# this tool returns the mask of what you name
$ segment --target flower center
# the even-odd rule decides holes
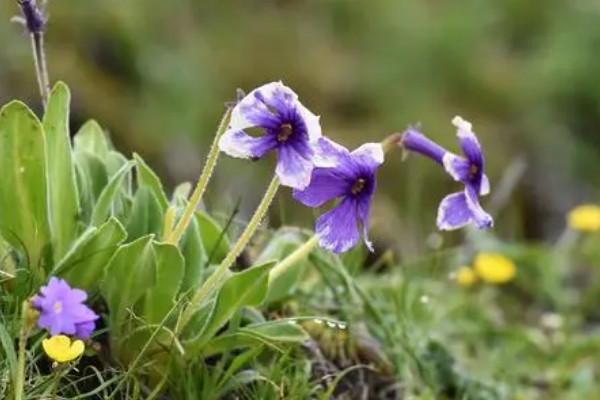
[[[58,314],[62,312],[62,303],[60,301],[56,301],[53,305],[53,309],[56,314]]]
[[[357,194],[361,192],[364,188],[366,183],[366,180],[363,178],[359,178],[354,184],[351,190],[352,194],[356,195]]]
[[[472,179],[478,174],[479,170],[478,166],[474,164],[471,164],[469,170],[469,178]]]
[[[280,142],[286,142],[293,133],[293,128],[291,124],[287,123],[283,123],[279,128],[279,130],[277,134],[277,140]]]

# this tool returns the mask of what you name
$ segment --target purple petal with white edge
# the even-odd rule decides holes
[[[476,165],[481,171],[483,168],[483,152],[480,144],[472,129],[472,124],[458,116],[456,116],[451,123],[457,127],[457,135],[459,139],[462,151],[471,163]]]
[[[480,229],[484,229],[493,227],[493,218],[488,213],[484,211],[479,202],[477,189],[473,185],[467,184],[465,187],[465,193],[466,201],[467,205],[471,212],[476,225]]]
[[[293,189],[293,195],[294,199],[307,206],[312,207],[319,207],[331,200],[346,194],[349,189],[347,180],[341,179],[335,168],[315,168],[312,173],[310,184],[303,190]]]
[[[357,203],[355,199],[346,196],[338,205],[328,212],[320,216],[317,221],[315,229],[319,239],[319,245],[336,253],[342,253],[354,247],[359,241],[360,235],[357,223]]]
[[[295,93],[281,82],[271,82],[253,90],[240,101],[233,109],[230,122],[230,129],[241,130],[254,126],[272,127],[274,128],[279,120],[274,111],[285,114],[289,108],[293,108],[298,96]]]
[[[480,191],[479,195],[482,196],[488,195],[490,192],[490,183],[488,178],[487,175],[483,174],[482,177],[480,187]]]
[[[348,160],[350,153],[345,147],[326,137],[320,137],[313,146],[314,154],[313,162],[316,167],[328,168],[337,166],[345,160]]]
[[[219,141],[219,146],[220,150],[233,157],[242,158],[260,158],[269,151],[275,148],[278,144],[277,140],[271,135],[266,135],[259,137],[254,137],[247,134],[240,130],[229,129],[225,132]]]
[[[306,158],[293,147],[291,146],[279,146],[278,160],[276,168],[276,173],[280,180],[282,185],[301,190],[305,188],[310,184],[311,176],[314,166],[313,165],[312,157]]]
[[[357,206],[358,218],[361,223],[363,230],[363,239],[368,249],[372,252],[374,252],[374,249],[372,243],[369,239],[368,235],[370,216],[371,196],[366,196],[358,200]]]
[[[306,126],[308,137],[311,142],[315,142],[322,137],[322,131],[320,123],[320,116],[317,116],[307,109],[303,104],[296,100],[296,109],[300,114]]]
[[[449,152],[444,155],[442,161],[445,169],[452,177],[456,181],[462,182],[466,182],[469,178],[470,167],[471,165],[468,160],[462,157],[456,155],[450,152]]]
[[[453,230],[458,229],[468,224],[473,221],[473,214],[467,203],[467,201],[464,191],[447,195],[441,202],[438,209],[437,222],[438,229],[443,230]]]
[[[382,145],[378,143],[367,143],[362,145],[353,151],[351,153],[352,158],[360,165],[372,171],[378,168],[384,161],[384,153]]]

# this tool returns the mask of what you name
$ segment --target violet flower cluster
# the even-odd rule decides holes
[[[66,281],[55,277],[51,277],[48,284],[40,288],[40,294],[34,296],[32,302],[34,306],[40,313],[37,323],[40,328],[49,330],[52,336],[62,334],[75,336],[80,339],[85,339],[89,338],[95,329],[95,322],[99,317],[97,314],[83,303],[87,299],[87,295],[85,291],[70,287]]]
[[[220,150],[232,156],[257,160],[274,151],[277,158],[276,173],[282,185],[293,188],[293,198],[308,207],[319,208],[332,201],[339,200],[336,205],[317,219],[315,229],[320,246],[337,253],[348,251],[359,242],[361,234],[367,247],[373,249],[368,237],[369,218],[372,198],[376,188],[376,171],[384,161],[384,146],[379,143],[366,143],[352,152],[322,135],[319,118],[299,102],[297,94],[280,82],[273,82],[257,88],[241,99],[233,108],[228,128],[219,141]],[[459,126],[459,136],[465,158],[454,155],[412,129],[403,134],[400,144],[407,149],[426,155],[445,167],[453,178],[465,184],[465,190],[448,196],[443,200],[438,213],[438,228],[443,229],[455,229],[474,221],[480,228],[492,226],[492,218],[479,206],[478,195],[489,193],[489,183],[483,172],[484,163],[481,148],[469,124],[465,121],[456,119],[455,123]]]

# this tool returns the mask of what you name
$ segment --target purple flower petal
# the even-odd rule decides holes
[[[447,195],[441,202],[438,209],[437,222],[438,229],[443,230],[453,230],[458,229],[470,223],[473,219],[473,215],[467,203],[466,197],[464,191]]]
[[[469,178],[470,168],[470,162],[464,158],[456,155],[448,151],[444,156],[442,161],[445,169],[452,177],[455,181],[462,182],[467,182]]]
[[[363,239],[368,249],[372,252],[375,252],[372,243],[368,237],[368,230],[369,228],[370,216],[371,196],[367,196],[359,199],[357,206],[358,218],[361,223],[363,230]]]
[[[491,228],[493,225],[493,219],[488,213],[484,211],[479,202],[478,195],[478,191],[473,185],[467,184],[465,187],[466,203],[472,214],[474,220],[478,228],[481,229]]]
[[[300,101],[296,101],[296,109],[300,114],[305,123],[309,140],[314,143],[319,140],[322,136],[322,131],[320,123],[320,117],[315,115],[304,106]]]
[[[487,175],[483,174],[482,173],[482,177],[480,186],[480,190],[479,195],[484,196],[488,195],[490,192],[490,183],[488,178]]]
[[[354,198],[346,197],[338,205],[328,212],[320,216],[316,223],[316,232],[319,238],[319,245],[336,253],[342,253],[348,250],[357,244],[360,236],[357,224],[357,203]]]
[[[377,143],[366,143],[361,146],[355,150],[351,153],[352,159],[357,163],[363,168],[372,171],[379,167],[384,161],[384,152],[381,144]]]
[[[457,128],[457,135],[459,139],[462,151],[470,162],[470,163],[476,165],[480,173],[483,169],[483,152],[480,144],[472,129],[472,124],[458,116],[451,121]]]
[[[74,326],[76,330],[74,335],[80,339],[84,340],[89,338],[95,329],[95,322],[93,321],[85,321],[87,322],[78,323]]]
[[[230,122],[230,128],[234,130],[242,130],[254,126],[271,127],[275,129],[279,120],[276,113],[286,113],[287,108],[293,107],[293,103],[297,100],[297,95],[289,88],[284,85],[280,82],[272,82],[255,89],[243,98],[233,109]]]
[[[443,158],[448,151],[413,128],[409,128],[404,132],[401,143],[405,149],[421,154],[430,158],[441,165]]]
[[[349,158],[350,152],[344,147],[338,144],[332,140],[326,137],[320,137],[315,143],[313,147],[314,153],[313,161],[316,167],[328,168],[335,167]]]
[[[292,146],[279,146],[278,160],[276,169],[276,173],[280,180],[282,185],[301,190],[305,188],[309,185],[314,166],[311,158],[306,158]]]
[[[260,158],[269,151],[275,148],[278,144],[274,136],[266,135],[259,137],[254,137],[247,134],[240,130],[234,130],[230,129],[224,133],[219,142],[219,148],[224,152],[233,157],[242,158]]]
[[[341,177],[334,168],[315,168],[312,173],[310,184],[303,190],[293,190],[293,196],[296,200],[309,207],[319,207],[333,199],[344,195],[347,193],[349,185],[347,181],[339,178]]]

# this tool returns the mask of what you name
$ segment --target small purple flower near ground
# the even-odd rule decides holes
[[[32,301],[35,308],[39,310],[41,314],[38,320],[38,326],[41,328],[47,328],[52,336],[61,334],[74,335],[81,339],[87,339],[95,329],[95,321],[100,317],[83,303],[87,298],[86,292],[82,290],[71,288],[66,281],[55,277],[51,277],[48,284],[40,288],[40,294],[35,296]]]
[[[308,187],[303,190],[293,190],[293,197],[298,201],[310,207],[320,207],[330,200],[340,199],[339,203],[332,209],[318,218],[315,229],[319,239],[319,245],[336,253],[343,253],[356,245],[360,238],[359,224],[362,225],[364,240],[368,248],[372,251],[372,245],[369,241],[367,235],[371,202],[376,186],[376,170],[384,162],[384,152],[381,144],[369,143],[363,145],[352,152],[330,140],[322,137],[320,143],[323,150],[337,160],[335,167],[327,168],[315,168],[312,173],[312,178]]]
[[[297,94],[280,82],[272,82],[255,89],[238,102],[233,109],[229,126],[219,142],[220,149],[232,157],[258,159],[275,149],[278,157],[276,173],[283,185],[302,190],[309,184],[312,171],[315,166],[332,166],[331,161],[324,156],[318,145],[318,140],[322,135],[319,118],[308,110],[298,99]],[[251,136],[246,130],[259,127],[262,131],[261,136]]]
[[[472,124],[457,116],[451,121],[457,128],[457,134],[464,157],[459,156],[443,148],[413,128],[409,128],[403,135],[401,143],[408,150],[425,155],[444,167],[454,180],[461,182],[465,185],[464,191],[451,194],[445,197],[440,204],[437,217],[437,225],[440,230],[452,230],[460,228],[473,222],[480,229],[493,227],[493,219],[488,213],[484,211],[479,202],[479,196],[488,194],[490,190],[489,180],[484,172],[484,158],[481,146],[472,130]]]

